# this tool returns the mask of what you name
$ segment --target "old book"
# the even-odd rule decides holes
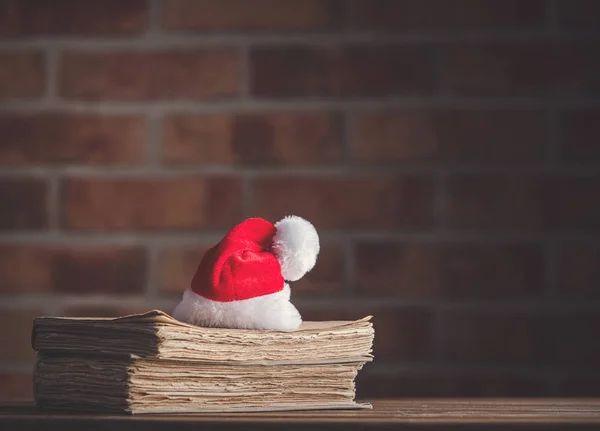
[[[180,322],[162,311],[154,310],[148,313],[118,318],[71,318],[41,317],[34,321],[32,343],[34,350],[52,352],[122,354],[141,358],[180,359],[219,363],[231,362],[256,363],[291,363],[296,364],[369,361],[372,357],[371,352],[374,333],[370,316],[357,321],[325,322],[304,322],[298,330],[289,331],[246,330],[198,327]]]
[[[45,408],[107,411],[137,413],[210,412],[320,409],[370,407],[365,404],[355,403],[354,380],[363,363],[322,364],[318,365],[252,365],[248,366],[204,364],[200,363],[164,360],[95,358],[42,355],[37,360],[34,382],[34,392],[37,403]]]
[[[202,328],[182,323],[162,312],[155,310],[144,314],[113,319],[65,318],[42,317],[35,320],[32,337],[33,348],[38,351],[34,381],[35,400],[43,408],[146,413],[251,411],[357,408],[370,408],[369,404],[355,402],[355,379],[359,370],[372,359],[373,328],[369,317],[355,321],[329,322],[306,322],[296,331],[267,331]]]

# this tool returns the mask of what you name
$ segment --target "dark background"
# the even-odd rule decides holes
[[[0,0],[0,399],[31,397],[31,320],[38,315],[117,315],[157,308],[170,311],[188,285],[203,250],[246,216],[264,216],[274,221],[289,213],[309,218],[321,232],[323,252],[314,271],[293,286],[293,299],[306,319],[336,319],[375,315],[375,362],[366,366],[358,380],[358,396],[579,396],[600,394],[600,241],[600,1],[588,0],[148,0]]]

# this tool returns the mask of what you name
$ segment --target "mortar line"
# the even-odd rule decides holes
[[[178,299],[176,296],[168,297],[146,298],[138,294],[134,295],[120,296],[109,296],[100,294],[80,295],[62,295],[58,296],[50,294],[35,294],[33,293],[26,296],[10,296],[4,297],[0,296],[0,311],[7,310],[12,310],[17,311],[29,308],[39,308],[57,313],[58,314],[71,307],[105,307],[126,308],[139,306],[141,297],[151,303],[161,307],[168,308],[172,306]]]
[[[584,300],[566,303],[558,299],[554,300],[526,299],[515,298],[510,301],[498,302],[494,299],[465,299],[449,303],[442,298],[414,299],[408,299],[389,297],[364,297],[359,298],[347,298],[343,297],[322,299],[318,298],[301,298],[297,300],[297,306],[305,308],[316,309],[328,309],[332,307],[360,309],[366,312],[370,309],[383,311],[393,309],[400,313],[405,309],[435,309],[440,312],[453,312],[482,315],[492,314],[509,318],[516,313],[521,313],[531,316],[540,316],[559,313],[600,313],[600,301]]]
[[[214,242],[227,232],[223,229],[207,229],[181,232],[173,231],[154,232],[141,235],[139,231],[134,230],[120,231],[107,229],[98,231],[71,231],[65,230],[58,238],[52,233],[46,231],[36,232],[0,232],[0,244],[55,244],[59,243],[63,245],[98,247],[110,245],[115,246],[141,246],[157,244],[181,245],[190,244],[200,241]],[[506,245],[522,245],[543,247],[545,233],[511,232],[464,231],[460,230],[444,232],[428,230],[416,231],[410,228],[392,230],[366,229],[355,231],[324,229],[319,234],[323,241],[342,241],[347,238],[357,241],[374,241],[385,243],[420,242],[426,244],[445,244],[493,246]],[[600,241],[600,233],[592,234],[586,231],[580,232],[567,232],[555,234],[555,239],[563,241],[575,241],[585,244],[598,245]]]
[[[238,76],[240,100],[245,101],[251,99],[250,89],[252,76],[250,63],[249,52],[250,49],[246,43],[240,45],[239,50],[239,63]]]
[[[53,45],[61,49],[84,49],[88,51],[117,50],[147,50],[179,48],[212,47],[216,45],[238,45],[247,44],[253,46],[280,47],[299,45],[307,45],[319,48],[342,44],[359,44],[382,45],[390,44],[405,45],[468,43],[480,44],[493,43],[507,43],[534,44],[546,41],[548,36],[547,28],[529,31],[499,30],[486,32],[478,31],[467,32],[427,33],[382,34],[375,32],[341,32],[292,34],[286,33],[255,34],[239,33],[220,34],[212,33],[160,33],[158,28],[154,28],[156,15],[160,13],[155,6],[150,8],[150,30],[136,38],[126,37],[97,37],[93,39],[70,37],[56,37],[52,38],[36,37],[20,40],[0,40],[0,50],[9,50],[29,48],[43,48]],[[564,40],[573,40],[600,41],[600,34],[580,34],[574,32],[563,34]],[[547,16],[552,17],[551,9]],[[155,5],[153,0],[150,5]]]
[[[60,304],[60,303],[53,301],[54,302],[49,302],[45,303],[44,307],[45,313],[48,316],[58,316],[62,314],[63,314],[63,309]]]
[[[343,278],[343,286],[342,292],[351,297],[355,296],[357,287],[356,272],[356,266],[355,249],[356,245],[350,236],[344,238],[341,244],[343,248],[344,265]]]
[[[148,300],[155,300],[159,299],[159,279],[158,281],[159,273],[158,269],[159,261],[159,246],[155,244],[146,247],[146,259],[147,265],[145,277],[146,277],[146,281],[145,298]]]
[[[147,0],[148,20],[148,28],[145,34],[150,38],[155,35],[160,33],[161,29],[160,20],[161,14],[161,10],[160,4],[158,0]]]
[[[251,174],[247,173],[242,175],[242,215],[244,219],[257,216],[253,214],[254,200],[253,188],[254,176]]]
[[[545,19],[546,29],[549,34],[552,35],[556,34],[558,31],[558,27],[559,9],[557,0],[547,0],[546,5],[546,10]]]
[[[558,246],[555,240],[551,239],[546,241],[543,256],[545,265],[544,276],[545,287],[544,291],[545,297],[552,298],[557,294],[558,286]]]
[[[52,102],[46,99],[34,100],[13,100],[0,102],[0,111],[18,112],[31,113],[29,112],[59,111],[79,113],[98,113],[110,115],[131,114],[198,113],[211,113],[261,111],[269,112],[286,111],[297,112],[319,110],[327,110],[351,112],[365,112],[395,109],[429,109],[474,110],[546,110],[551,97],[519,97],[515,98],[495,97],[432,97],[392,96],[390,97],[342,98],[299,98],[282,100],[254,99],[228,99],[194,100],[181,98],[157,101],[117,101],[56,100]],[[571,108],[600,107],[600,97],[574,97],[564,101],[561,106],[566,109]]]
[[[45,48],[46,66],[46,87],[45,96],[43,100],[44,103],[55,103],[58,97],[58,90],[59,82],[58,84],[59,74],[59,53],[57,48],[53,46],[49,46]]]
[[[33,177],[44,178],[50,175],[59,174],[66,178],[80,178],[104,180],[157,178],[161,180],[186,179],[209,177],[229,177],[238,178],[244,175],[254,176],[264,179],[288,178],[307,179],[318,177],[323,178],[338,178],[351,176],[358,179],[397,177],[402,175],[413,176],[429,179],[439,174],[450,174],[472,175],[475,181],[477,176],[492,177],[499,175],[508,175],[527,180],[533,177],[545,177],[548,173],[548,166],[512,165],[498,165],[494,164],[484,165],[453,165],[441,166],[425,163],[423,164],[391,165],[356,165],[351,167],[342,165],[326,165],[260,168],[260,166],[250,167],[202,165],[192,166],[152,166],[108,167],[73,165],[36,166],[3,168],[0,172],[0,178],[20,179]],[[599,179],[600,173],[594,166],[563,166],[553,170],[553,174],[578,178]]]
[[[350,111],[346,110],[341,110],[340,117],[341,115],[341,162],[350,168],[352,167],[356,149],[355,148],[355,123],[356,119],[354,114]]]
[[[561,122],[562,118],[559,114],[558,102],[555,98],[551,98],[546,109],[546,123],[547,157],[546,164],[549,172],[559,173],[562,169],[561,158],[561,139],[562,127]],[[555,233],[550,233],[543,241],[544,245],[543,256],[545,266],[543,275],[544,279],[544,288],[543,293],[545,297],[551,298],[556,295],[558,288],[558,246]],[[557,1],[551,1],[548,5],[549,10],[552,9],[553,16],[550,21],[551,24],[550,31],[555,32]],[[558,387],[558,383],[555,381],[548,383],[556,390]]]
[[[546,137],[548,149],[547,152],[547,164],[549,169],[555,169],[561,165],[560,161],[562,154],[562,144],[561,140],[562,128],[562,119],[561,112],[555,100],[550,100],[546,109],[546,125],[547,130]]]
[[[145,141],[147,165],[145,166],[160,167],[162,163],[162,147],[164,118],[162,115],[154,113],[147,116],[146,121],[146,139]]]
[[[464,313],[469,314],[502,316],[508,318],[520,313],[532,317],[566,313],[576,315],[583,313],[597,314],[600,310],[600,300],[586,300],[574,301],[566,303],[562,300],[555,300],[525,299],[515,298],[510,301],[498,302],[494,297],[486,300],[478,299],[464,299],[450,303],[438,298],[409,299],[390,297],[369,297],[353,298],[340,296],[323,298],[319,297],[305,297],[299,298],[294,302],[299,308],[315,310],[338,308],[349,308],[363,310],[368,313],[372,310],[393,310],[401,314],[405,310],[429,308],[435,307],[442,312]],[[0,311],[7,310],[16,311],[34,307],[43,307],[61,306],[66,308],[77,306],[98,306],[131,307],[139,305],[140,301],[140,295],[117,295],[95,294],[83,295],[69,294],[58,296],[50,294],[32,293],[25,296],[8,296],[0,295]],[[148,301],[161,306],[170,307],[179,299],[178,295],[153,298],[148,298]]]
[[[438,364],[442,355],[442,336],[440,326],[440,313],[434,305],[428,307],[424,307],[429,313],[429,347],[430,351],[427,356],[431,364]],[[424,350],[427,351],[427,346]]]
[[[445,220],[448,190],[447,189],[448,174],[443,169],[443,171],[436,173],[434,177],[434,191],[433,214],[434,225],[438,231],[442,231],[446,229],[446,224]]]
[[[430,47],[431,51],[431,60],[433,64],[433,93],[438,97],[443,100],[450,100],[452,96],[443,84],[443,53],[442,46],[438,45]]]
[[[48,220],[47,234],[51,237],[56,238],[60,235],[62,214],[62,206],[61,180],[60,173],[56,172],[50,172],[47,176],[47,182],[48,188],[46,208]]]

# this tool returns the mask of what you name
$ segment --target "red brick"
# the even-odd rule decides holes
[[[579,42],[565,43],[553,48],[553,62],[550,66],[556,75],[551,77],[555,80],[550,89],[557,93],[562,97],[575,96],[587,97],[596,96],[600,94],[600,55],[600,42]]]
[[[158,276],[160,290],[166,293],[172,293],[180,296],[186,288],[190,286],[191,281],[204,254],[213,244],[194,244],[196,245],[184,246],[162,250],[159,256]]]
[[[545,185],[543,179],[534,175],[507,175],[485,174],[480,175],[472,174],[462,174],[450,177],[447,184],[448,192],[446,207],[447,222],[453,227],[487,229],[520,229],[524,230],[541,229],[546,225],[545,216],[543,211],[544,189]]]
[[[600,28],[600,4],[594,0],[559,0],[557,8],[557,14],[559,25],[563,28],[576,31],[589,30],[594,30]]]
[[[228,228],[241,220],[241,180],[231,177],[212,177],[208,178],[190,177],[177,178],[121,178],[111,179],[89,178],[68,178],[63,185],[63,225],[69,229],[96,230],[140,230],[216,228]]]
[[[334,0],[306,0],[299,2],[282,2],[275,0],[256,0],[249,2],[242,0],[165,0],[162,5],[163,15],[162,19],[163,27],[172,30],[234,31],[263,30],[285,30],[289,31],[308,30],[320,30],[332,28],[339,28],[341,23],[340,16],[336,7],[338,2]]]
[[[600,245],[578,244],[563,244],[558,251],[557,260],[557,289],[559,294],[567,297],[584,298],[600,298]]]
[[[473,312],[448,311],[441,314],[439,327],[442,343],[442,358],[447,363],[480,363],[509,365],[513,364],[540,363],[544,354],[544,346],[539,334],[538,322],[531,316],[521,313],[505,313],[477,311]]]
[[[141,118],[128,116],[120,117],[89,115],[75,115],[48,113],[25,115],[0,115],[0,133],[5,141],[0,149],[0,164],[18,166],[51,163],[106,164],[135,164],[144,161],[145,121]]]
[[[292,299],[297,295],[312,295],[316,296],[323,295],[333,295],[343,290],[345,261],[343,248],[338,244],[322,243],[320,252],[315,267],[301,279],[290,284],[292,291]]]
[[[430,358],[432,351],[432,316],[429,310],[419,307],[386,308],[378,307],[370,308],[358,303],[334,308],[316,308],[304,307],[299,303],[298,308],[304,321],[345,320],[352,320],[371,315],[375,334],[373,349],[375,359],[378,364],[397,361],[416,361]]]
[[[327,176],[315,178],[283,177],[262,178],[252,182],[254,202],[251,213],[273,220],[277,220],[288,214],[300,215],[315,224],[317,228],[365,228],[424,227],[432,225],[433,211],[433,184],[431,178],[417,175],[405,176],[369,176],[353,177]]]
[[[60,94],[67,98],[94,100],[124,100],[193,99],[211,99],[235,96],[238,92],[238,57],[235,50],[227,48],[206,48],[208,49],[157,51],[108,52],[85,53],[81,52],[66,52],[62,58],[60,80]]]
[[[264,164],[291,165],[329,163],[340,160],[342,135],[341,117],[335,114],[303,113],[267,113],[258,114],[177,115],[169,117],[165,120],[163,142],[163,159],[170,164],[241,164],[245,165]]]
[[[40,53],[36,52],[23,51],[15,52],[0,52],[0,99],[25,98],[39,97],[44,94],[45,80],[45,68],[44,61]]]
[[[597,175],[589,176],[576,176],[558,175],[549,179],[545,193],[544,213],[551,227],[562,230],[600,230],[600,201],[598,197],[600,193],[600,179]]]
[[[563,111],[559,135],[561,151],[561,159],[567,162],[592,163],[596,163],[600,161],[600,145],[597,144],[600,140],[600,109],[580,109]]]
[[[148,20],[147,2],[143,0],[110,0],[86,2],[75,0],[57,0],[50,2],[43,0],[0,0],[0,36],[40,36],[81,35],[85,36],[94,35],[117,35],[139,33],[146,28]]]
[[[568,377],[560,383],[559,392],[558,396],[571,397],[600,397],[600,378],[596,375],[586,375],[577,377],[575,376]]]
[[[452,94],[466,96],[546,96],[550,95],[571,96],[591,96],[600,92],[600,60],[598,44],[593,42],[581,42],[569,44],[532,43],[526,44],[497,44],[451,45],[443,51],[441,63],[441,86]]]
[[[410,161],[424,160],[458,162],[504,162],[541,160],[546,155],[546,126],[543,112],[533,111],[474,110],[405,110],[379,113],[367,113],[357,116],[354,127],[354,138],[355,158],[360,161],[371,162]]]
[[[379,310],[374,314],[373,323],[377,336],[374,342],[373,350],[380,364],[386,361],[415,361],[430,358],[432,351],[432,324],[430,311],[419,308],[407,308],[405,309],[397,309],[386,313]]]
[[[600,228],[600,201],[596,198],[600,192],[600,179],[596,176],[578,176],[556,175],[550,176],[528,175],[465,174],[452,177],[448,181],[447,220],[451,226],[460,228],[538,230],[552,229],[565,230],[579,230],[583,229],[594,230]]]
[[[429,51],[421,47],[394,45],[374,45],[376,46],[314,47],[281,47],[259,48],[252,50],[250,54],[251,74],[251,93],[259,97],[349,97],[372,96],[407,96],[426,95],[432,92],[434,78],[432,57]]]
[[[135,247],[71,247],[63,245],[11,245],[0,245],[0,291],[18,293],[47,292],[122,294],[129,294],[143,291],[145,287],[146,257],[143,249]]]
[[[0,401],[33,401],[33,372],[25,373],[27,372],[16,372],[12,373],[8,372],[2,372],[0,375]]]
[[[526,244],[475,244],[469,243],[453,244],[374,242],[361,242],[356,245],[355,257],[356,267],[356,281],[360,292],[365,295],[407,297],[411,298],[428,297],[461,298],[499,298],[528,296],[539,294],[543,289],[544,269],[542,249],[538,246]]]
[[[331,294],[340,291],[342,287],[344,264],[343,251],[340,246],[326,243],[321,245],[321,250],[315,267],[299,281],[291,283],[293,297],[306,294],[314,295]],[[214,244],[205,244],[166,249],[161,252],[159,258],[159,271],[160,289],[164,292],[179,295],[188,287],[206,250]]]
[[[596,311],[581,311],[549,313],[543,316],[541,324],[544,329],[543,339],[547,349],[544,356],[546,362],[557,365],[574,367],[578,366],[595,367],[600,359],[600,345],[597,341],[597,330],[600,326],[600,312]]]
[[[454,94],[472,96],[541,95],[547,92],[553,80],[549,75],[550,71],[545,71],[548,61],[548,52],[538,46],[520,45],[501,45],[495,44],[490,46],[476,45],[451,45],[443,51],[440,77],[442,85]]]
[[[355,0],[350,3],[350,18],[352,27],[365,30],[376,30],[418,32],[437,32],[481,30],[485,31],[511,29],[539,28],[543,26],[545,15],[545,1],[539,0],[524,2],[517,0],[461,0],[450,2],[442,0]]]
[[[31,335],[34,319],[44,314],[38,309],[13,309],[4,309],[0,315],[0,327],[4,329],[0,333],[0,343],[3,347],[0,351],[0,362],[16,364],[27,364],[32,363],[35,357],[35,353],[31,346]]]
[[[410,371],[399,373],[389,373],[373,372],[369,365],[358,374],[356,381],[356,389],[358,398],[430,397],[518,397],[541,396],[548,394],[548,387],[539,379],[509,375],[479,374],[470,375],[463,373],[450,374],[438,372],[418,372]]]
[[[0,213],[0,231],[7,230],[20,230],[33,229],[38,230],[48,226],[48,219],[46,210],[47,202],[47,184],[42,180],[28,178],[26,179],[10,179],[4,178],[0,180],[0,202],[2,202],[3,209]]]

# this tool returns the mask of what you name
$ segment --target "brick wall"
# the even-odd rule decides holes
[[[290,212],[311,219],[322,234],[323,252],[314,272],[293,286],[293,299],[307,319],[351,318],[374,314],[376,362],[365,368],[357,386],[361,396],[599,395],[600,259],[600,2],[592,0],[253,0],[22,0],[0,1],[0,398],[31,397],[29,332],[34,315],[116,315],[158,307],[170,311],[189,282],[202,251],[244,217],[263,216],[274,220]]]

